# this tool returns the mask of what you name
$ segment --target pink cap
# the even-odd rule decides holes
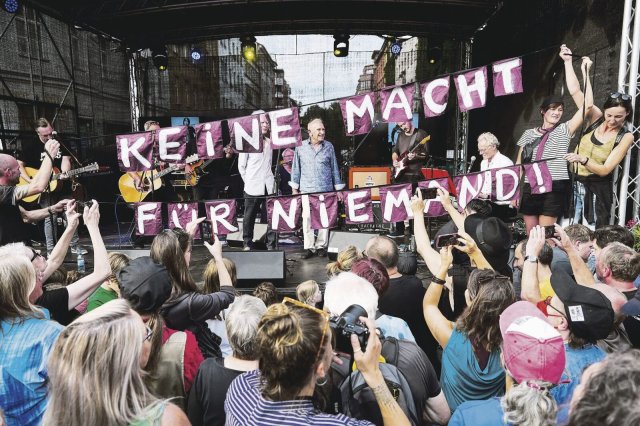
[[[560,382],[566,363],[564,345],[561,335],[547,321],[544,315],[534,304],[524,301],[519,301],[508,307],[500,316],[500,327],[503,340],[503,354],[505,365],[512,377],[519,383],[529,380],[538,380],[556,384]]]

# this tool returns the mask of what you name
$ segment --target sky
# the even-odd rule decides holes
[[[383,39],[377,36],[365,35],[351,36],[349,43],[349,56],[337,59],[333,54],[333,37],[329,35],[287,35],[285,36],[263,36],[257,37],[257,41],[266,47],[271,56],[285,72],[285,77],[291,88],[291,97],[302,104],[318,103],[327,100],[354,95],[356,90],[358,79],[365,65],[373,63],[371,58],[372,52],[382,46]]]

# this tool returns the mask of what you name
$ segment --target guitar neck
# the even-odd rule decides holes
[[[161,178],[162,177],[179,169],[180,168],[178,165],[174,165],[157,173],[153,174],[153,179]]]
[[[67,177],[71,178],[72,177],[83,173],[88,171],[97,170],[97,164],[94,164],[80,168],[70,170],[66,172]],[[52,177],[52,180],[57,180],[62,173],[54,173]]]

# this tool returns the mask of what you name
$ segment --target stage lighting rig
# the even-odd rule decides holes
[[[348,56],[349,50],[349,34],[337,34],[333,36],[334,38],[334,56],[339,57],[344,57]]]
[[[255,60],[257,51],[256,38],[250,34],[249,36],[245,36],[241,37],[241,49],[243,57],[249,62],[253,62]]]
[[[162,46],[163,47],[157,47],[152,49],[152,57],[154,66],[160,71],[165,71],[168,67],[168,59],[166,47]]]
[[[20,1],[18,0],[2,0],[2,7],[5,11],[9,13],[14,14],[18,13],[20,6]]]

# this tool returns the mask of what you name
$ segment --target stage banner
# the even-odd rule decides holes
[[[186,148],[188,128],[187,126],[177,126],[175,127],[162,128],[156,131],[158,139],[158,144],[159,160],[170,163],[182,163],[186,155]]]
[[[521,166],[512,166],[508,167],[488,170],[484,172],[484,178],[490,180],[491,184],[491,200],[498,201],[510,201],[520,197],[519,184],[521,176]]]
[[[514,94],[523,92],[522,75],[522,59],[518,57],[492,63],[493,77],[494,97]]]
[[[337,225],[338,213],[338,196],[336,192],[328,192],[330,193],[318,194],[309,194],[308,198],[310,210],[310,223],[312,229],[328,229],[333,228]]]
[[[212,233],[219,235],[225,235],[238,231],[238,225],[236,213],[236,200],[217,200],[205,202],[205,208],[207,220],[211,221],[212,227]]]
[[[128,134],[116,136],[116,143],[119,167],[121,171],[125,172],[134,171],[144,171],[153,169],[152,163],[153,159],[153,136],[152,132],[144,132],[142,133]]]
[[[454,79],[457,90],[458,103],[460,111],[464,112],[473,109],[484,107],[486,103],[487,85],[487,66],[457,74]]]
[[[442,216],[448,214],[440,201],[439,197],[432,199],[424,200],[425,202],[424,215],[431,217],[437,217]],[[444,188],[448,190],[449,182],[448,178],[439,178],[426,181],[422,181],[418,183],[418,188]]]
[[[339,101],[347,136],[353,136],[367,133],[371,130],[374,117],[374,108],[375,94],[372,92],[361,95],[340,99]]]
[[[552,191],[553,180],[549,170],[547,162],[537,162],[524,165],[526,178],[531,187],[531,194],[540,194],[547,193]]]
[[[424,114],[426,118],[434,117],[442,115],[446,109],[448,100],[450,85],[450,76],[444,77],[420,84],[420,90],[422,94],[423,106]]]
[[[481,191],[484,181],[484,173],[473,173],[475,174],[463,175],[454,177],[454,182],[458,196],[457,200],[460,207],[465,208],[469,201],[475,198],[477,198]]]
[[[271,124],[271,145],[273,149],[277,149],[294,148],[301,145],[302,141],[298,110],[297,108],[290,108],[270,112],[269,116]]]
[[[380,92],[382,116],[382,120],[386,122],[403,122],[412,120],[413,117],[412,112],[413,98],[415,90],[415,84],[413,83],[382,90]]]
[[[374,222],[373,210],[371,196],[372,198],[371,189],[356,189],[358,190],[342,191],[342,200],[345,206],[346,220],[346,224],[365,224]]]
[[[381,208],[383,212],[383,222],[390,223],[402,221],[413,218],[413,213],[411,207],[411,198],[412,184],[410,183],[386,186],[380,188],[380,194]]]
[[[267,215],[270,229],[279,232],[290,232],[299,229],[300,225],[302,209],[301,198],[300,196],[294,196],[288,197],[267,198]]]
[[[263,142],[259,114],[230,119],[227,120],[232,146],[235,152],[252,153],[262,152],[263,148]]]
[[[158,234],[163,229],[161,209],[163,204],[159,202],[143,202],[134,204],[135,209],[134,222],[136,225],[136,235],[142,235],[153,236]]]
[[[186,229],[187,224],[198,219],[198,202],[192,202],[190,203],[168,203],[167,206],[168,210],[169,226],[170,229],[179,228]],[[194,235],[194,239],[199,239],[201,238],[199,226],[197,227]]]
[[[198,157],[201,159],[218,159],[224,157],[224,145],[222,135],[222,121],[216,121],[214,122],[208,122],[199,124],[194,126],[196,137],[196,145]]]

